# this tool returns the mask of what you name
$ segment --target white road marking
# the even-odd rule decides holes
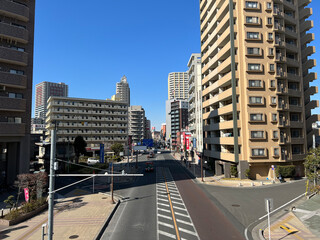
[[[185,221],[180,219],[176,219],[176,221],[187,225],[193,226],[194,225],[190,222]]]
[[[158,205],[160,205],[168,207],[170,206],[167,204],[159,203],[158,201]]]
[[[175,202],[177,201],[172,201],[172,203],[177,204],[184,206],[184,204],[183,203]]]
[[[179,227],[178,229],[180,229],[178,230],[192,235],[197,236],[197,234],[195,232],[182,228]]]
[[[171,196],[171,199],[180,200],[182,199],[180,198],[176,198],[178,197]]]
[[[174,213],[177,215],[178,215],[189,218],[189,214],[185,214],[177,212]]]
[[[173,206],[173,208],[186,211],[188,210],[186,208],[176,207],[178,206]]]
[[[173,229],[175,227],[171,224],[170,224],[159,221],[158,223],[161,225],[168,227]]]
[[[171,213],[171,211],[167,209],[159,208],[158,207],[158,211],[162,211],[166,212]]]
[[[160,198],[157,200],[166,201],[164,202],[169,202],[169,200],[167,199]]]
[[[172,217],[160,214],[158,214],[158,217],[160,217],[172,220]]]
[[[161,234],[165,236],[169,237],[173,239],[176,239],[176,236],[172,234],[159,230],[159,232],[158,230],[159,234]]]

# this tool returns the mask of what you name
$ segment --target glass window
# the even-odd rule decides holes
[[[21,123],[22,122],[22,118],[20,117],[15,117],[15,123]]]
[[[263,138],[264,136],[264,131],[251,131],[251,138]]]
[[[276,104],[277,100],[276,97],[271,97],[271,104]]]
[[[279,148],[274,148],[274,156],[279,156]]]
[[[8,96],[10,98],[15,98],[16,94],[15,96],[15,93],[9,93]]]
[[[268,33],[268,40],[273,40],[273,33]]]
[[[259,35],[260,36],[258,32],[247,32],[247,38],[250,39],[259,39]]]
[[[294,113],[290,114],[290,121],[300,121],[300,115],[297,113]]]
[[[265,156],[265,149],[261,148],[262,149],[252,149],[252,156]]]
[[[277,121],[277,115],[278,114],[274,113],[272,115],[272,121]]]
[[[259,18],[257,17],[247,16],[246,19],[246,23],[250,23],[257,24],[259,23]]]
[[[299,104],[299,98],[291,97],[289,97],[289,104],[292,105],[298,106]]]
[[[278,138],[278,131],[276,130],[274,131],[273,132],[273,138],[276,139]]]
[[[272,9],[272,3],[271,2],[267,2],[267,9]]]
[[[274,64],[271,64],[269,65],[270,71],[275,71],[275,65]]]
[[[248,64],[248,70],[259,70],[257,71],[261,70],[261,64]]]
[[[250,1],[246,1],[246,8],[258,8],[258,2]]]
[[[253,121],[262,121],[263,119],[263,114],[250,114],[250,120]]]
[[[269,55],[272,56],[274,55],[274,49],[273,48],[269,48]]]
[[[13,123],[14,122],[14,118],[13,117],[9,117],[7,118],[8,122]]]
[[[255,104],[262,104],[262,97],[249,97],[249,102]]]
[[[260,48],[247,48],[247,53],[251,55],[260,55]]]
[[[268,17],[267,22],[270,26],[272,23],[272,18]]]
[[[262,86],[261,81],[262,80],[249,80],[249,87],[261,87]]]

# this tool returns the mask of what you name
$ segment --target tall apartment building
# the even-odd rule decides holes
[[[151,121],[145,117],[145,125],[144,132],[145,130],[144,134],[144,138],[147,139],[152,139],[151,130]]]
[[[145,133],[145,110],[141,107],[143,106],[131,106],[128,108],[129,122],[129,136],[132,136],[132,143],[136,144],[141,142],[142,139],[144,139]]]
[[[188,76],[188,72],[173,72],[168,74],[168,100],[173,99],[184,100],[188,99],[189,95],[188,96],[189,87],[188,82],[189,78]]]
[[[32,93],[33,63],[34,29],[35,1],[15,0],[16,1],[2,0],[0,6],[0,102],[0,188],[4,185],[11,185],[14,181],[17,174],[29,172],[30,134],[31,109]]]
[[[240,176],[244,176],[245,169],[250,168],[252,178],[274,178],[272,166],[295,164],[297,175],[303,176],[304,172],[303,160],[306,155],[308,148],[312,146],[312,123],[320,119],[318,115],[313,115],[310,111],[318,106],[318,101],[310,100],[310,96],[318,92],[317,87],[310,87],[310,83],[316,79],[318,75],[308,70],[315,66],[315,60],[308,58],[315,52],[315,48],[309,45],[314,39],[314,34],[308,32],[313,26],[313,22],[307,19],[312,13],[312,9],[306,7],[311,0],[229,0],[218,0],[214,1],[200,0],[203,103],[204,137],[204,154],[207,159],[215,161],[216,173],[220,174],[224,169],[225,174],[229,174],[230,164],[237,164]],[[233,2],[233,11],[230,11],[229,2]]]
[[[177,134],[181,129],[185,129],[188,125],[188,103],[187,101],[177,100],[167,100],[166,103],[166,140],[172,149],[176,149],[177,143]]]
[[[117,99],[118,97],[120,101],[124,101],[125,102],[130,106],[130,90],[129,85],[127,81],[127,77],[125,76],[123,76],[120,82],[116,83],[116,93]]]
[[[47,108],[47,102],[50,96],[67,97],[68,97],[68,87],[69,86],[64,83],[58,83],[48,82],[44,81],[36,85],[35,102],[35,117],[37,118],[41,118],[45,120],[46,116]]]
[[[196,138],[196,145],[192,147],[199,152],[203,152],[203,138],[202,103],[202,94],[201,71],[201,54],[192,54],[189,60],[188,65],[189,71],[188,69],[189,81],[189,107],[188,112],[189,110],[188,120],[189,130],[191,134],[192,139]]]
[[[128,108],[126,103],[117,101],[76,98],[64,97],[55,97],[51,96],[48,101],[48,108],[46,122],[47,135],[48,135],[50,139],[51,130],[54,126],[53,122],[58,121],[57,130],[57,142],[73,142],[77,136],[82,136],[87,143],[87,147],[95,147],[100,145],[100,143],[104,143],[107,150],[114,143],[121,143],[126,146],[127,142],[128,130]]]

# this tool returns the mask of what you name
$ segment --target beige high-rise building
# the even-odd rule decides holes
[[[103,100],[76,98],[64,97],[56,97],[52,96],[48,99],[46,125],[47,133],[50,138],[51,130],[54,127],[53,122],[58,121],[57,130],[57,142],[73,142],[77,136],[82,136],[87,143],[87,147],[94,147],[104,143],[106,148],[110,148],[113,143],[122,143],[123,145],[127,145],[128,128],[128,107],[126,103],[121,101]]]
[[[183,100],[187,100],[189,96],[188,94],[189,88],[189,79],[188,72],[173,72],[168,74],[168,100],[172,99]]]
[[[142,106],[133,105],[128,108],[129,123],[128,132],[129,136],[132,136],[132,143],[137,144],[141,142],[144,138],[145,134],[145,119],[146,121],[145,115],[145,111]]]
[[[200,0],[202,72],[203,104],[204,136],[204,156],[210,161],[215,161],[215,169],[217,174],[230,174],[230,165],[235,163],[242,178],[245,174],[245,170],[249,168],[251,177],[256,179],[269,178],[274,178],[273,166],[286,165],[292,164],[296,166],[296,175],[304,175],[303,161],[309,148],[312,147],[312,123],[320,119],[318,115],[312,114],[311,110],[318,107],[318,101],[309,98],[318,91],[317,87],[311,87],[310,83],[317,78],[316,73],[308,71],[317,64],[310,57],[315,51],[314,47],[309,45],[314,39],[314,34],[308,32],[313,26],[313,21],[307,20],[311,15],[313,10],[307,7],[311,0],[233,0],[233,12],[229,10],[229,4],[232,0]]]

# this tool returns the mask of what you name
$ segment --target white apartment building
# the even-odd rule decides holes
[[[51,133],[50,131],[54,126],[53,122],[57,121],[57,142],[73,142],[77,136],[82,136],[87,143],[88,147],[92,147],[99,146],[101,142],[105,144],[105,148],[109,148],[114,143],[121,143],[125,146],[127,144],[128,130],[128,108],[126,103],[117,101],[76,98],[60,97],[50,97],[48,101],[48,108],[46,122],[46,127],[49,138]]]
[[[203,152],[203,134],[202,111],[202,94],[201,71],[201,53],[195,54],[195,53],[191,55],[188,63],[189,87],[189,96],[188,103],[189,101],[188,118],[188,122],[189,130],[191,133],[193,139],[196,138],[196,145],[192,147],[199,152]]]
[[[128,108],[129,124],[129,136],[132,136],[132,143],[136,144],[140,142],[143,138],[144,140],[145,132],[145,125],[146,127],[145,120],[145,110],[141,107],[143,106],[139,106],[133,105],[135,106],[131,106]]]
[[[116,94],[115,99],[120,99],[118,100],[123,101],[126,102],[130,107],[130,90],[129,85],[127,81],[127,77],[125,76],[123,76],[120,82],[116,83]]]
[[[168,74],[168,100],[172,99],[183,100],[187,100],[189,96],[188,93],[189,89],[189,85],[188,83],[189,81],[188,72],[173,72]]]

